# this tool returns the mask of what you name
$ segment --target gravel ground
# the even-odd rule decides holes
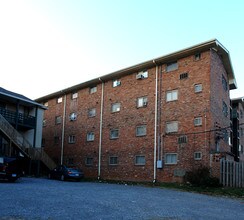
[[[240,200],[221,197],[216,197],[172,190],[157,188],[112,184],[84,182],[64,182],[53,180],[29,178],[23,178],[15,183],[0,182],[0,220],[18,220],[34,219],[36,220],[47,219],[51,220],[74,219],[104,220],[109,219],[158,220],[207,219],[209,220],[214,219],[244,219],[244,202]]]

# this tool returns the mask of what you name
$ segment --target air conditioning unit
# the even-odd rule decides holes
[[[116,83],[116,86],[120,86],[121,84],[120,80],[119,82],[118,80]]]
[[[143,106],[147,106],[148,102],[146,100],[144,103],[143,101]]]
[[[143,79],[144,77],[143,72],[141,72],[136,75],[136,79]]]
[[[75,113],[72,113],[70,116],[70,120],[72,121],[76,120],[77,116]]]

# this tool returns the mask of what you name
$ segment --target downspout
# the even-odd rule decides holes
[[[153,183],[157,182],[156,181],[156,179],[157,159],[156,161],[157,153],[157,125],[158,109],[157,101],[158,99],[158,66],[155,61],[154,59],[153,62],[155,64],[156,68],[155,75],[156,75],[155,92],[155,119],[154,136],[154,176]]]
[[[64,133],[65,127],[66,111],[66,94],[64,94],[64,103],[63,114],[63,118],[62,131],[61,146],[61,165],[63,165],[63,161],[64,149],[64,135],[65,131]]]
[[[100,179],[101,173],[101,160],[102,144],[102,134],[103,118],[103,112],[104,96],[104,83],[101,78],[98,79],[101,81],[102,85],[101,103],[100,110],[100,128],[99,135],[100,133],[99,140],[99,148],[98,163],[98,180]]]

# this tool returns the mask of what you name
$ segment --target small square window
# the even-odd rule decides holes
[[[141,97],[137,99],[137,108],[144,107],[146,107],[148,103],[148,101],[147,97]]]
[[[118,157],[116,156],[110,156],[109,159],[109,165],[118,165]]]
[[[94,132],[88,132],[87,135],[87,141],[94,141],[95,137],[95,136]]]
[[[90,109],[88,111],[88,117],[95,117],[96,115],[96,109],[94,108]]]
[[[165,164],[177,164],[177,154],[175,153],[167,153],[165,156]]]
[[[120,103],[113,103],[112,106],[112,110],[110,111],[115,112],[119,112],[120,110]]]
[[[77,118],[77,113],[74,112],[70,114],[69,117],[70,121],[75,121]]]
[[[97,86],[93,86],[95,87],[91,87],[90,90],[90,94],[92,94],[96,92],[97,92]]]
[[[136,136],[145,136],[147,132],[146,129],[146,125],[140,125],[142,126],[137,126],[136,129]]]
[[[116,87],[121,85],[121,81],[119,80],[113,80],[113,87]]]
[[[166,125],[166,133],[169,133],[178,132],[178,121],[173,121],[171,122],[167,122]]]
[[[196,93],[202,92],[202,84],[197,84],[194,86],[195,92]]]
[[[62,99],[64,98],[60,97],[58,98],[57,99],[57,103],[62,103]]]
[[[135,161],[135,165],[145,165],[146,162],[145,157],[146,156],[143,156],[139,155],[141,156],[136,156]]]
[[[176,60],[175,62],[173,62],[166,64],[166,72],[174,71],[174,70],[178,69],[178,64]]]
[[[75,143],[75,135],[69,135],[68,139],[68,143],[72,144]]]
[[[113,129],[111,130],[110,131],[110,139],[115,139],[119,138],[119,130],[117,129]]]
[[[171,91],[167,91],[166,94],[166,101],[168,102],[178,100],[178,90],[173,90]]]
[[[194,160],[201,160],[202,158],[202,153],[200,152],[194,152]]]
[[[196,61],[197,61],[201,59],[201,53],[198,53],[194,55],[195,62]]]
[[[202,124],[202,117],[198,117],[194,118],[194,126],[201,126]]]
[[[60,116],[56,116],[55,118],[55,122],[56,126],[57,124],[61,124],[62,120],[62,117]]]
[[[143,79],[148,78],[148,71],[146,70],[144,71],[142,71],[138,73],[137,72],[136,79],[140,80],[138,79]]]
[[[92,166],[93,164],[93,158],[91,157],[87,157],[85,161],[85,164],[88,166]]]
[[[74,92],[74,94],[73,92],[71,98],[73,99],[77,99],[78,97],[78,92]]]

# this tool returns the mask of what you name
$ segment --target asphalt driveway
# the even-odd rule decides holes
[[[23,219],[47,219],[51,220],[62,219],[87,219],[91,220],[118,219],[168,220],[195,219],[244,219],[244,201],[220,197],[215,197],[193,193],[183,192],[174,190],[137,186],[84,182],[64,182],[53,180],[29,178],[23,178],[15,183],[0,183],[0,219],[3,220],[12,219],[10,220]]]

